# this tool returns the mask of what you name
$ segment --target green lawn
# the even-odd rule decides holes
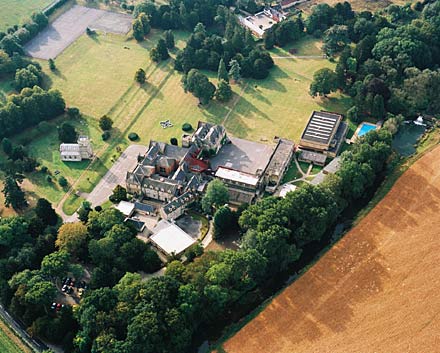
[[[25,20],[29,18],[33,12],[40,11],[46,7],[55,0],[0,0],[0,31],[2,31],[13,25],[18,24],[22,24]]]
[[[89,164],[89,161],[75,162],[64,162],[60,160],[57,127],[66,118],[60,118],[50,122],[47,131],[40,131],[36,128],[32,128],[12,139],[14,143],[25,145],[30,155],[36,157],[40,165],[48,168],[48,175],[40,172],[35,172],[27,175],[27,180],[31,185],[25,184],[28,190],[40,196],[43,196],[53,203],[57,203],[62,197],[65,191],[58,185],[58,178],[63,175],[68,181],[71,184],[80,177]],[[106,145],[101,138],[101,134],[96,119],[87,118],[81,119],[70,120],[69,123],[75,126],[76,130],[81,134],[88,135],[91,139],[95,151]],[[47,175],[51,176],[52,181],[47,181]],[[56,175],[56,171],[60,172]]]
[[[140,44],[123,36],[100,34],[92,38],[83,35],[56,59],[57,72],[50,72],[45,61],[40,61],[47,75],[46,85],[61,90],[68,105],[78,107],[84,115],[88,125],[80,125],[84,133],[91,135],[94,147],[100,158],[84,172],[86,164],[71,166],[60,163],[58,155],[58,144],[55,129],[50,134],[29,140],[31,149],[51,171],[58,169],[71,183],[81,177],[74,189],[89,193],[99,180],[112,165],[129,143],[127,136],[130,132],[136,132],[141,138],[136,143],[148,144],[149,140],[168,141],[172,137],[180,138],[182,124],[188,122],[195,126],[199,120],[224,124],[231,135],[271,143],[275,135],[297,141],[312,111],[321,109],[344,113],[349,106],[349,98],[335,94],[325,99],[309,97],[308,90],[314,72],[323,67],[333,68],[335,64],[322,59],[275,59],[276,67],[272,69],[269,78],[265,80],[246,80],[233,86],[234,98],[226,104],[212,102],[206,107],[198,107],[198,100],[189,93],[185,94],[181,84],[181,74],[173,70],[172,59],[158,65],[149,60],[149,50],[163,33],[154,30],[147,40]],[[96,126],[97,119],[106,113],[114,120],[114,128],[108,144],[101,141],[99,130]],[[62,196],[57,186],[47,185],[45,180],[34,180],[37,185],[41,184],[43,188],[34,190],[52,201],[58,201]],[[299,53],[312,56],[320,44],[315,39],[307,38],[296,44]],[[141,67],[147,72],[147,83],[140,86],[133,81],[135,71]],[[175,32],[176,46],[183,49],[187,33]],[[73,196],[69,198],[66,211],[72,212],[81,201]],[[158,122],[169,119],[175,125],[171,128],[163,129]],[[208,72],[210,78],[216,84],[216,73]],[[176,48],[171,55],[176,54]]]
[[[297,51],[292,55],[303,56],[310,56],[323,55],[322,46],[322,42],[311,36],[306,36],[297,42],[289,44],[282,48],[275,48],[270,51],[273,56],[280,56],[291,55],[288,50],[294,49]]]
[[[292,161],[283,178],[282,183],[285,183],[302,177],[302,175],[300,171],[298,169],[295,162],[293,161]]]

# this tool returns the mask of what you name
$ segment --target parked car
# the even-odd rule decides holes
[[[69,288],[68,285],[64,284],[66,285],[63,285],[62,290],[62,292],[66,293],[67,292]]]
[[[57,306],[57,303],[55,302],[53,302],[51,306],[51,310],[55,310]]]
[[[78,288],[78,296],[81,298],[84,294],[85,291],[84,288],[80,288],[79,290]]]
[[[56,311],[60,311],[63,306],[61,303],[58,303],[56,306]]]

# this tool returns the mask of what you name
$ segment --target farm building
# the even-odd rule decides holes
[[[330,157],[335,157],[338,153],[343,142],[348,129],[348,127],[346,123],[342,121],[343,117],[341,114],[321,111],[320,112],[314,111],[313,112],[303,133],[299,145],[301,149],[309,150],[322,153]]]
[[[167,256],[174,255],[178,256],[182,254],[185,250],[196,242],[193,238],[176,225],[166,220],[161,220],[156,226],[153,230],[153,235],[149,238],[152,245],[160,251]]]
[[[89,138],[86,136],[80,136],[76,144],[74,143],[62,143],[60,146],[60,156],[62,161],[67,161],[78,162],[84,159],[91,159],[93,156],[93,152],[91,144]]]

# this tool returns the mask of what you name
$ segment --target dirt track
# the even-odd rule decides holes
[[[354,353],[405,353],[409,352],[424,353],[440,352],[440,146],[419,160],[400,178],[386,197],[350,232],[303,276],[284,291],[260,314],[222,346],[229,353],[298,353],[302,352],[337,353],[347,352]]]

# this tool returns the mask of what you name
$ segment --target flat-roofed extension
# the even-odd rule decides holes
[[[221,179],[232,181],[240,184],[244,184],[252,186],[256,186],[259,182],[259,178],[252,175],[227,168],[219,167],[215,175],[217,177]]]
[[[307,125],[302,135],[301,140],[311,141],[312,142],[327,145],[329,145],[335,133],[339,126],[339,124],[342,119],[342,115],[334,113],[326,112],[320,112],[314,111],[311,116]]]

